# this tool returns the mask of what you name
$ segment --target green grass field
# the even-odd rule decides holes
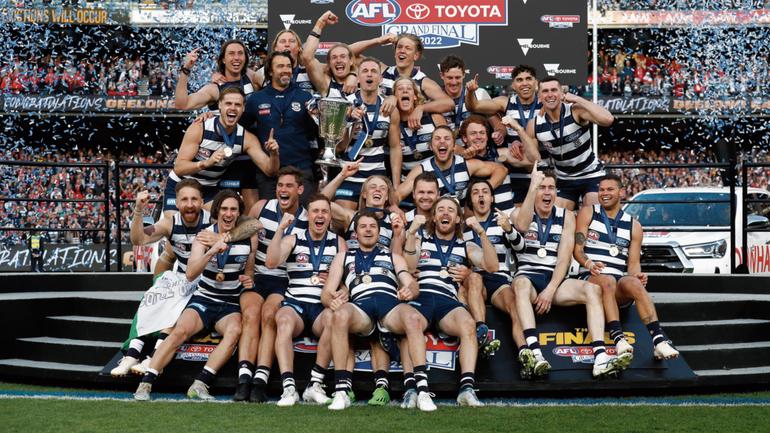
[[[289,408],[279,408],[273,405],[161,402],[51,400],[7,398],[8,393],[18,391],[47,392],[83,392],[78,390],[0,383],[0,394],[7,394],[0,401],[0,432],[212,432],[225,433],[247,431],[272,432],[516,432],[683,432],[757,432],[770,431],[770,405],[750,406],[578,406],[490,407],[475,409],[441,406],[437,412],[428,414],[403,410],[397,407],[375,408],[356,406],[341,413],[333,413],[322,407],[302,405]],[[770,392],[746,394],[725,394],[696,397],[701,401],[723,402],[732,399],[770,401]],[[686,400],[694,396],[679,396]]]

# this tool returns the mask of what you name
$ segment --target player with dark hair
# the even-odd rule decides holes
[[[677,357],[679,352],[673,347],[661,328],[653,301],[646,289],[647,275],[641,271],[640,258],[643,230],[639,221],[621,210],[621,199],[624,191],[621,178],[614,174],[607,174],[598,181],[599,204],[591,206],[583,206],[578,213],[575,238],[574,257],[581,266],[579,278],[588,281],[601,287],[607,328],[611,337],[615,343],[618,357],[618,368],[625,370],[633,360],[633,348],[626,339],[619,320],[619,305],[628,306],[635,301],[643,323],[647,326],[653,341],[654,355],[657,359],[668,359]]]

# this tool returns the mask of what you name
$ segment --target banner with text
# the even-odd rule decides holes
[[[43,272],[80,272],[105,271],[105,244],[46,244],[44,253],[43,266]],[[0,245],[0,272],[27,272],[31,270],[30,253],[26,245],[12,246]],[[112,244],[110,248],[110,266],[114,267],[118,263],[116,245]],[[123,252],[132,251],[132,245],[123,244]],[[130,267],[124,266],[124,271],[131,271]]]
[[[106,113],[112,112],[116,113],[145,112],[184,112],[174,108],[174,98],[170,96],[100,96],[68,95],[5,95],[0,98],[0,106],[3,112],[76,112],[89,113],[93,112]]]
[[[509,81],[513,65],[528,64],[536,68],[540,76],[556,75],[566,84],[583,84],[587,75],[587,10],[584,2],[550,2],[519,0],[480,0],[473,2],[449,2],[434,0],[309,0],[285,0],[269,4],[268,27],[271,39],[282,29],[295,30],[304,39],[312,29],[315,22],[326,10],[332,10],[340,19],[339,23],[325,28],[321,37],[322,45],[328,48],[339,42],[350,43],[361,40],[375,38],[388,33],[413,33],[421,38],[426,49],[418,64],[426,74],[438,81],[438,65],[445,56],[452,54],[463,58],[471,75],[478,73],[482,83],[495,79]],[[365,54],[374,56],[389,64],[394,64],[394,46],[372,48]]]

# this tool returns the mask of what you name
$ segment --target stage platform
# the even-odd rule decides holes
[[[478,388],[483,392],[511,395],[606,395],[693,392],[697,390],[765,388],[770,384],[770,278],[754,276],[658,274],[650,276],[649,287],[665,330],[683,354],[678,360],[653,361],[650,339],[633,306],[621,312],[624,329],[634,341],[635,358],[630,368],[616,378],[595,380],[590,376],[591,356],[586,336],[584,308],[556,308],[538,323],[544,352],[554,368],[546,380],[520,381],[510,331],[510,322],[504,314],[489,307],[487,321],[502,343],[501,350],[489,360],[479,359],[477,374]],[[64,384],[87,388],[134,389],[138,377],[113,378],[105,374],[120,357],[119,348],[126,337],[139,300],[151,280],[149,274],[111,273],[0,274],[0,323],[7,331],[0,335],[0,380],[19,382]],[[204,340],[186,347],[168,367],[157,383],[157,390],[184,390],[203,365],[202,357],[211,341]],[[431,387],[438,392],[455,390],[458,378],[454,341],[428,338]],[[314,358],[312,341],[296,343],[297,357],[295,374],[299,386],[304,385]],[[366,392],[373,387],[366,349],[357,352],[355,388]],[[234,357],[219,374],[215,387],[223,393],[231,392],[235,383],[236,362]],[[390,374],[392,389],[400,390],[401,374],[395,371]],[[277,390],[280,385],[275,367],[271,379],[271,388]]]

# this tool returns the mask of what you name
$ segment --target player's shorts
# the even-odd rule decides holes
[[[186,305],[185,309],[191,309],[197,312],[203,324],[205,330],[213,330],[217,322],[227,316],[234,313],[240,313],[240,309],[239,305],[220,301],[216,301],[199,295],[193,295]]]
[[[467,309],[465,305],[454,299],[433,293],[421,292],[417,299],[408,302],[419,312],[427,319],[428,323],[437,326],[444,317],[457,308],[462,308]]]
[[[359,183],[345,180],[342,184],[336,191],[335,196],[335,200],[341,200],[350,201],[358,203],[363,183]]]
[[[584,273],[580,273],[577,277],[577,279],[586,281],[593,275],[589,272],[582,272]],[[604,275],[609,276],[614,278],[617,283],[622,277],[622,276],[611,274],[601,274]]]
[[[559,179],[557,185],[557,196],[561,198],[569,200],[573,202],[577,205],[585,194],[593,192],[598,192],[598,185],[601,177],[596,177],[594,178],[575,180],[569,180]]]
[[[290,307],[298,314],[303,322],[303,330],[301,335],[311,337],[317,337],[312,333],[313,325],[324,309],[324,306],[320,303],[310,303],[291,298],[287,298],[281,302],[281,307]]]
[[[541,271],[543,272],[533,273],[523,272],[516,274],[515,278],[523,277],[526,278],[531,282],[537,293],[541,293],[547,286],[550,282],[552,278],[552,272]]]
[[[528,192],[531,181],[529,178],[511,178],[511,188],[513,196],[513,204],[522,204]]]
[[[482,277],[484,287],[487,295],[486,300],[487,303],[491,303],[493,295],[502,287],[511,285],[512,278],[507,274],[500,272],[491,273],[487,272],[478,272]]]
[[[176,206],[176,195],[175,188],[178,182],[170,177],[167,177],[166,184],[164,191],[163,204],[163,211],[172,210],[179,210]],[[203,202],[206,203],[211,202],[216,194],[220,191],[220,187],[216,186],[202,186],[203,194]]]
[[[250,291],[254,291],[264,299],[266,300],[271,294],[276,294],[284,297],[289,282],[288,277],[281,277],[270,275],[255,275],[253,288],[244,289],[244,292]]]
[[[383,295],[372,295],[353,301],[352,304],[362,311],[366,315],[371,319],[373,325],[375,325],[387,316],[386,315],[396,307],[399,303],[398,299],[391,296]],[[373,332],[376,326],[372,326],[372,329],[365,334],[370,336]]]
[[[256,173],[258,169],[251,159],[236,159],[229,164],[220,181],[219,185],[220,189],[232,189],[239,191],[242,189],[256,189],[258,186]]]

